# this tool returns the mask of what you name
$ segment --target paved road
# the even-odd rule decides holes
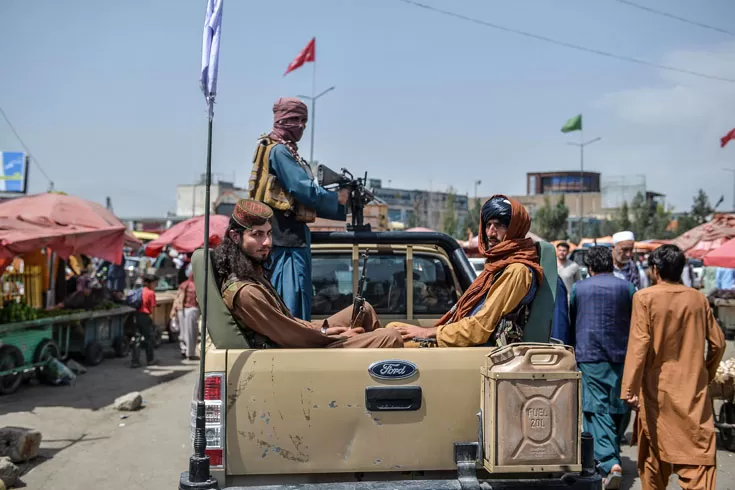
[[[12,425],[41,429],[44,438],[40,458],[23,468],[22,481],[29,490],[75,490],[82,489],[128,490],[132,488],[159,490],[175,488],[179,473],[185,469],[191,452],[189,440],[189,407],[198,364],[181,360],[172,344],[165,344],[156,351],[163,364],[151,368],[131,370],[122,359],[110,359],[77,378],[76,385],[69,387],[26,386],[10,397],[0,397],[0,426]],[[145,402],[145,408],[121,420],[121,414],[110,407],[115,398],[132,391],[141,391]],[[735,453],[719,451],[718,490],[735,490]],[[640,483],[636,476],[636,448],[625,446],[623,464],[626,475],[622,489],[640,489]],[[730,341],[728,357],[735,356],[735,348]],[[670,488],[679,488],[673,477]]]

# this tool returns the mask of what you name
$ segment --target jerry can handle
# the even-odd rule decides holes
[[[552,366],[560,363],[562,359],[569,357],[573,352],[568,346],[552,347],[547,347],[546,348],[528,349],[524,354],[524,364],[535,366]],[[535,362],[534,357],[549,356],[550,360],[539,362]]]

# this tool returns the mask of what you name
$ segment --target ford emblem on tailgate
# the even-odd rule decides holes
[[[384,361],[379,361],[372,364],[368,367],[368,371],[373,378],[385,380],[396,380],[409,378],[415,375],[419,371],[416,365],[410,362],[401,360],[386,360]]]

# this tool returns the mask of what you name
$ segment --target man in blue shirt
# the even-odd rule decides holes
[[[595,457],[599,462],[599,468],[605,477],[605,488],[618,488],[622,477],[620,454],[620,439],[628,425],[630,414],[629,408],[620,398],[622,377],[629,335],[633,296],[636,288],[630,281],[615,277],[612,251],[606,247],[596,246],[589,250],[584,259],[592,276],[575,284],[572,288],[570,303],[571,344],[575,347],[576,360],[582,375],[583,422],[584,430],[593,434],[595,442]]]
[[[307,321],[311,319],[311,306],[313,294],[311,272],[310,231],[307,224],[314,221],[317,216],[327,219],[345,221],[349,192],[346,188],[336,192],[327,190],[316,183],[309,164],[299,155],[297,144],[304,132],[308,117],[306,104],[295,98],[280,98],[273,106],[274,124],[270,133],[261,137],[255,154],[250,181],[250,198],[263,202],[273,208],[272,233],[273,246],[269,266],[271,283],[281,297],[293,316]]]

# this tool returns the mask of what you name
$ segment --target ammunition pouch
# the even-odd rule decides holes
[[[271,151],[278,143],[265,136],[258,142],[253,159],[253,165],[249,182],[249,197],[265,203],[277,211],[294,214],[297,221],[307,223],[314,222],[316,218],[316,212],[299,203],[288,193],[284,190],[276,175],[271,172],[269,161]],[[306,172],[311,173],[309,167],[305,166]]]

